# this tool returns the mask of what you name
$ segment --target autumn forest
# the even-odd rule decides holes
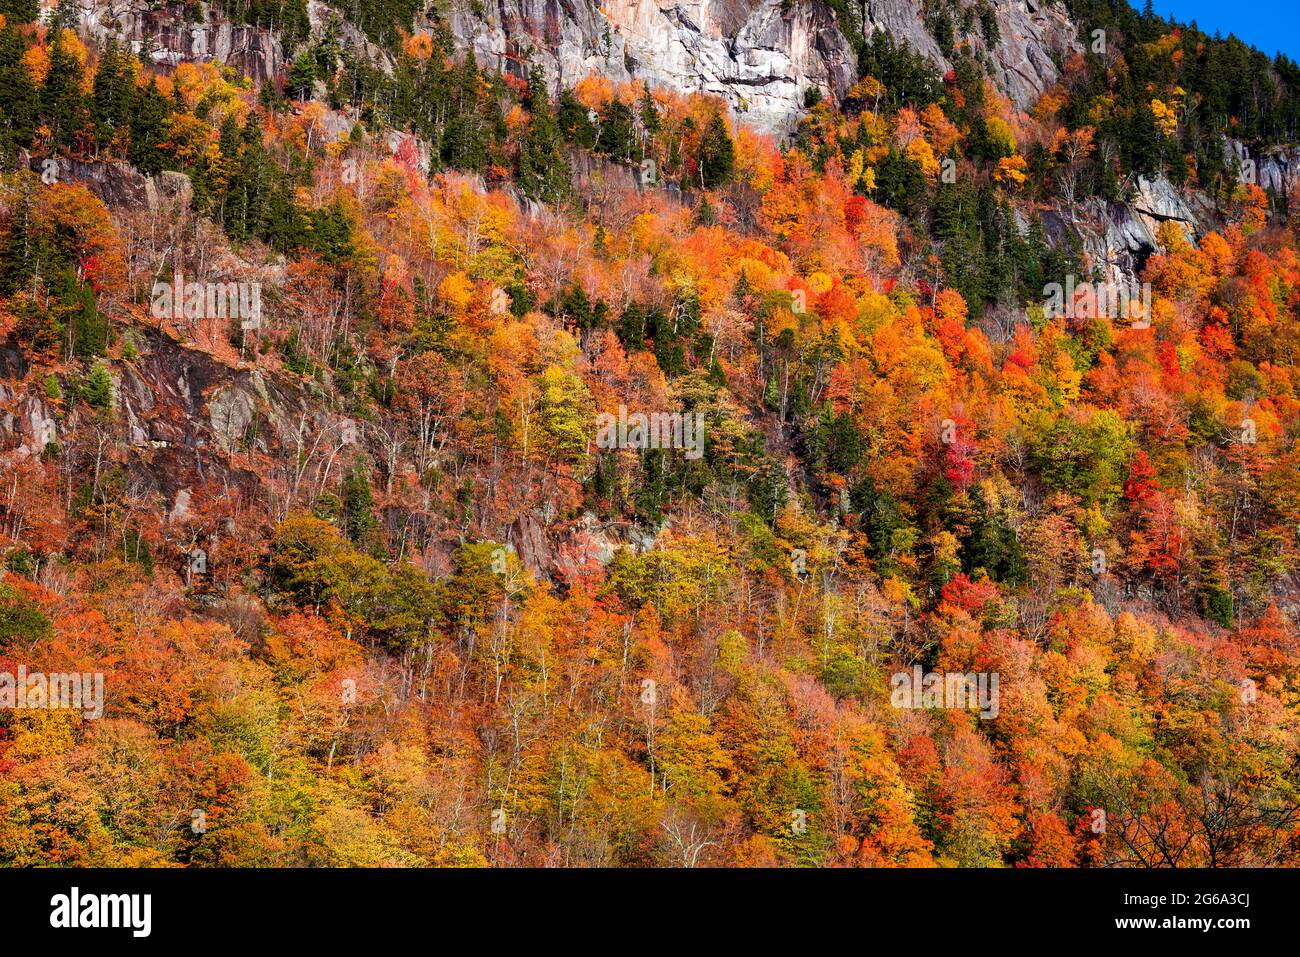
[[[459,6],[250,0],[160,5],[179,30],[218,23],[279,50],[265,75],[209,54],[161,57],[69,4],[0,0],[0,862],[11,867],[1268,867],[1300,864],[1300,220],[1300,67],[1113,0],[1053,4],[1071,34],[1031,98],[1004,83],[995,54],[1014,43],[1000,1],[916,2],[923,46],[865,24],[852,3],[815,3],[851,55],[847,83],[808,84],[784,129],[758,123],[729,92],[547,66],[548,25],[492,63],[466,38]],[[771,16],[793,18],[813,0],[789,0]]]

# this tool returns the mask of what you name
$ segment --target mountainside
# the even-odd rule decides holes
[[[514,0],[490,5],[456,0],[418,12],[412,23],[425,30],[445,21],[461,48],[472,45],[481,64],[503,74],[523,75],[523,60],[531,53],[555,84],[570,84],[595,73],[617,82],[637,80],[683,92],[715,93],[754,126],[779,132],[791,132],[810,88],[839,100],[856,79],[855,53],[831,8],[821,1],[793,4],[775,0],[661,4],[620,0],[609,3]],[[102,42],[115,35],[130,43],[132,51],[158,67],[210,60],[231,64],[260,82],[286,67],[281,30],[236,24],[215,5],[198,20],[184,4],[153,5],[134,0],[79,0],[73,5],[79,29]],[[988,57],[993,78],[1019,108],[1029,108],[1060,77],[1060,65],[1069,54],[1081,50],[1074,25],[1061,9],[1027,0],[1002,0],[987,4],[992,25],[974,40],[979,53]],[[924,24],[923,5],[909,0],[866,1],[843,8],[849,34],[869,39],[877,30],[924,55],[941,75],[951,66]],[[306,20],[315,32],[329,19],[331,7],[315,0],[305,4]],[[359,30],[351,29],[347,41],[361,47],[368,43]],[[371,43],[369,50],[391,67],[391,58]]]
[[[696,3],[226,0],[210,4],[0,0],[0,862],[11,865],[192,866],[1280,866],[1300,861],[1300,227],[1300,67],[1109,0],[731,0]],[[104,698],[67,703],[18,685],[20,674],[98,676]]]
[[[819,0],[791,5],[785,1],[661,6],[645,3],[504,3],[489,5],[456,1],[415,12],[414,28],[433,32],[443,22],[460,50],[472,48],[485,68],[523,80],[529,60],[539,63],[555,89],[597,74],[615,83],[640,82],[680,92],[718,94],[742,122],[779,135],[793,134],[812,90],[838,104],[858,76],[853,37],[861,44],[878,34],[921,55],[938,75],[953,70],[927,26],[925,5],[906,0],[864,1],[841,9],[843,29],[835,13]],[[165,69],[181,62],[228,64],[260,83],[288,69],[281,26],[272,18],[261,27],[231,20],[219,7],[205,7],[202,17],[180,3],[157,6],[133,0],[81,0],[69,5],[81,33],[101,43],[116,36],[146,63]],[[972,21],[968,48],[1016,109],[1028,110],[1059,81],[1067,58],[1085,53],[1079,28],[1061,6],[1024,0],[990,2],[956,7]],[[1138,266],[1154,248],[1155,223],[1173,217],[1201,233],[1217,224],[1193,198],[1172,197],[1169,184],[1158,179],[1143,186],[1145,206],[1123,204],[1093,209],[1082,240],[1093,258],[1110,264],[1114,281],[1136,281]],[[391,53],[319,0],[308,0],[289,34],[319,38],[332,21],[345,47],[371,59],[391,75],[394,60]],[[1259,185],[1282,196],[1288,193],[1300,175],[1293,149],[1279,155],[1251,150],[1250,146],[1230,137],[1225,155],[1255,163]]]

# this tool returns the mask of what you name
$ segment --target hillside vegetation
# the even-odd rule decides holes
[[[389,74],[346,37],[347,10],[319,25],[294,1],[219,6],[230,19],[279,31],[290,67],[266,84],[212,62],[152,68],[117,43],[95,44],[28,0],[0,0],[0,673],[103,673],[103,716],[27,703],[0,708],[0,864],[105,866],[1267,866],[1300,864],[1300,231],[1289,217],[1292,187],[1255,174],[1294,155],[1300,76],[1295,65],[1107,1],[1070,3],[1083,48],[1032,110],[1019,111],[989,78],[968,37],[992,41],[986,4],[930,3],[928,26],[955,68],[945,75],[887,35],[852,36],[860,77],[841,103],[808,92],[806,113],[787,143],[750,128],[717,98],[589,77],[558,89],[526,59],[517,78],[483,69],[448,29],[416,31],[410,10],[358,6],[355,25],[395,60]],[[1149,301],[1117,313],[1078,293],[1123,273],[1094,253],[1106,221],[1157,183],[1193,213],[1153,217],[1155,245],[1122,279],[1146,288]],[[989,708],[900,702],[899,681],[915,673],[990,677]],[[637,413],[684,422],[647,448],[624,428]]]

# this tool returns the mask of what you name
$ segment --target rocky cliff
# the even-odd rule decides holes
[[[998,43],[986,44],[977,38],[976,42],[987,54],[990,71],[995,81],[1019,109],[1027,109],[1049,88],[1062,78],[1062,65],[1070,54],[1082,50],[1076,27],[1060,4],[1043,0],[998,0],[994,7],[999,33]]]
[[[506,0],[494,6],[457,2],[453,16],[454,33],[465,42],[472,42],[480,59],[502,70],[518,69],[521,56],[530,52],[544,64],[551,75],[567,83],[596,72],[616,80],[637,79],[683,91],[718,93],[751,123],[784,133],[795,126],[809,88],[838,99],[853,81],[855,55],[845,33],[873,34],[882,30],[931,59],[942,74],[951,66],[923,22],[923,4],[915,0],[862,0],[845,8],[852,23],[840,24],[822,0],[794,3],[783,0],[612,0],[600,6],[580,0]],[[996,42],[973,39],[993,78],[1019,108],[1027,108],[1060,77],[1060,62],[1079,46],[1076,30],[1062,7],[1033,0],[999,0],[993,6],[998,28]]]
[[[837,100],[856,79],[856,57],[848,36],[871,37],[880,30],[930,59],[941,73],[952,67],[925,23],[926,7],[922,0],[853,0],[841,8],[842,23],[823,0],[609,0],[601,5],[595,0],[453,0],[416,16],[416,30],[431,29],[445,16],[460,47],[473,46],[481,65],[522,78],[527,61],[541,64],[554,85],[571,85],[585,76],[602,75],[615,82],[638,80],[683,92],[708,92],[722,97],[742,121],[782,135],[795,129],[810,89]],[[75,25],[80,32],[102,44],[114,36],[156,67],[169,67],[184,61],[228,63],[261,82],[283,73],[293,53],[274,31],[235,24],[206,5],[161,4],[135,0],[74,0]],[[1083,49],[1077,28],[1057,0],[990,0],[993,25],[978,24],[963,36],[992,79],[1018,109],[1025,110],[1060,79],[1067,57]],[[1137,182],[1136,197],[1127,205],[1093,201],[1079,209],[1049,214],[1049,235],[1077,232],[1090,261],[1116,281],[1132,281],[1155,246],[1155,230],[1161,220],[1177,220],[1193,238],[1215,225],[1211,204],[1159,180]],[[1282,193],[1300,178],[1300,161],[1292,154],[1250,155],[1242,144],[1232,143],[1231,154],[1261,186]],[[389,69],[391,55],[371,43],[330,4],[308,0],[308,14],[316,37],[336,16],[342,41]],[[959,17],[973,5],[959,0],[950,9]]]
[[[447,15],[460,45],[472,45],[481,63],[504,73],[522,74],[527,57],[543,65],[553,82],[569,84],[595,73],[617,82],[635,79],[684,92],[714,92],[753,125],[784,134],[795,127],[809,89],[840,98],[855,78],[855,53],[845,33],[868,36],[882,30],[930,58],[943,73],[950,65],[924,24],[921,0],[861,0],[844,8],[852,22],[841,25],[824,0],[606,0],[503,0],[489,5],[471,0],[454,0],[439,14],[432,7],[416,19],[417,29],[431,27],[437,15]],[[282,72],[291,54],[275,31],[236,24],[206,5],[148,3],[141,0],[73,0],[76,29],[102,43],[115,36],[153,66],[168,67],[183,61],[229,63],[261,82]],[[994,79],[1019,108],[1026,108],[1059,77],[1062,58],[1079,47],[1075,29],[1061,7],[1038,0],[998,0],[992,5],[999,30],[995,43],[971,37]],[[343,40],[389,66],[388,56],[344,21]],[[307,11],[318,34],[336,9],[318,0],[309,0]]]
[[[160,4],[135,0],[73,0],[70,6],[77,31],[101,44],[113,37],[155,68],[174,67],[182,62],[217,62],[230,64],[260,82],[272,77],[284,66],[285,53],[280,38],[275,32],[255,27],[237,25],[203,7],[197,20],[187,15],[185,4]],[[57,4],[43,0],[42,8],[47,16]]]
[[[803,107],[805,92],[814,88],[831,97],[841,97],[855,78],[854,54],[829,9],[820,0],[792,5],[779,0],[687,0],[675,4],[654,0],[610,0],[602,6],[580,0],[505,0],[491,7],[457,3],[453,16],[453,30],[463,41],[472,43],[481,62],[505,72],[520,69],[521,57],[530,54],[544,65],[552,79],[569,84],[586,75],[601,74],[616,82],[635,79],[685,92],[706,92],[723,96],[737,113],[761,128],[790,131]]]

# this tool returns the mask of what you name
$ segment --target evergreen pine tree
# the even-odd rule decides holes
[[[40,265],[55,254],[35,227],[35,193],[40,181],[32,174],[18,177],[18,196],[9,213],[7,230],[0,232],[0,296],[9,296],[31,285]]]
[[[121,52],[115,39],[110,38],[101,53],[93,83],[90,105],[97,147],[101,150],[110,150],[129,125],[135,98],[134,76],[129,63],[129,55]]]
[[[660,131],[662,124],[658,109],[651,94],[648,86],[643,88],[640,105],[640,121],[647,141],[653,141]]]
[[[39,0],[0,0],[0,14],[10,24],[28,23],[36,21],[40,14],[40,7]]]
[[[343,482],[341,519],[344,532],[357,546],[376,553],[383,548],[379,533],[379,524],[374,512],[374,500],[366,468],[359,460],[345,473]]]
[[[113,390],[111,377],[107,369],[97,362],[81,389],[81,396],[88,405],[96,409],[106,409],[111,406]]]
[[[726,121],[721,113],[715,113],[706,128],[701,144],[699,162],[701,184],[704,189],[716,189],[727,183],[733,175],[735,158],[734,147]]]
[[[557,112],[557,120],[564,135],[570,142],[587,149],[593,148],[597,141],[597,130],[590,117],[590,111],[577,99],[572,90],[566,88],[561,92]]]
[[[518,182],[525,194],[532,198],[548,202],[557,202],[567,195],[569,184],[569,166],[563,151],[563,141],[560,129],[553,112],[543,70],[535,66],[530,70],[526,105],[529,113],[528,129],[520,146],[518,164]]]
[[[50,141],[53,148],[70,146],[85,124],[85,102],[83,94],[83,70],[79,62],[64,46],[61,31],[55,31],[49,54],[49,68],[39,95],[39,109],[42,121],[51,131]]]
[[[311,97],[314,84],[318,78],[316,60],[311,49],[303,49],[294,59],[290,67],[286,81],[285,90],[286,95],[293,99],[307,99]]]
[[[443,161],[452,168],[479,172],[485,167],[487,159],[487,146],[482,114],[480,90],[482,81],[472,46],[459,68],[452,73],[455,86],[455,108],[446,125],[441,150]]]
[[[78,280],[71,271],[66,271],[60,282],[58,293],[60,304],[60,311],[65,317],[68,350],[71,355],[83,358],[90,358],[104,354],[108,341],[108,323],[98,310],[93,289],[87,284]]]
[[[128,160],[145,175],[155,175],[167,167],[168,157],[161,147],[166,141],[171,110],[169,102],[157,88],[156,78],[151,77],[149,83],[136,91],[130,118],[130,140],[128,150]],[[267,83],[263,86],[275,89],[273,84]]]
[[[633,114],[627,105],[615,98],[607,105],[602,118],[597,148],[617,160],[626,162],[634,158],[636,144],[633,127]]]
[[[25,46],[22,36],[8,23],[0,33],[0,168],[12,167],[18,149],[29,145],[35,130],[36,89],[27,66],[23,61]]]

